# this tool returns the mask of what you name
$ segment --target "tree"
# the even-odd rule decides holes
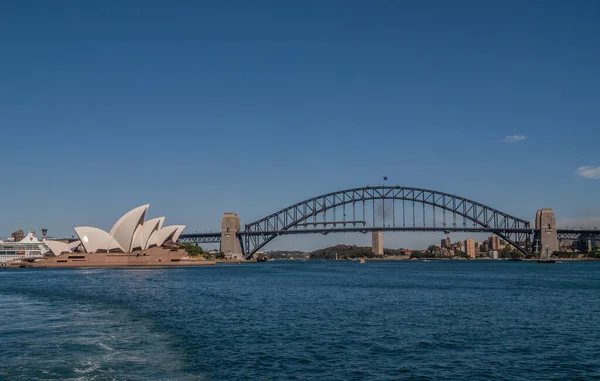
[[[354,245],[338,245],[329,247],[312,252],[309,256],[310,259],[336,259],[336,256],[338,259],[359,258],[365,257],[370,258],[378,257],[372,252],[372,247],[362,247]]]
[[[454,256],[457,257],[462,258],[466,258],[468,257],[466,253],[462,251],[458,250],[455,250],[454,252]]]
[[[188,255],[189,256],[193,257],[202,256],[205,254],[204,250],[199,246],[198,246],[191,244],[183,244],[184,247]]]
[[[500,258],[510,258],[512,253],[513,249],[510,245],[506,245],[500,250],[499,255]]]
[[[413,258],[419,259],[423,257],[423,252],[418,250],[416,250],[412,252],[410,256],[411,260]]]

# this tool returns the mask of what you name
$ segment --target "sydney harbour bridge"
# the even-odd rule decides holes
[[[557,229],[554,214],[551,209],[542,209],[536,216],[535,226],[530,226],[530,222],[472,200],[448,193],[432,190],[399,186],[386,186],[382,185],[350,189],[328,193],[299,202],[241,227],[239,217],[231,212],[224,215],[220,231],[204,233],[182,234],[178,241],[182,243],[221,243],[221,251],[231,256],[249,259],[259,250],[279,236],[291,234],[322,234],[352,232],[366,233],[371,232],[459,232],[495,234],[524,254],[543,251],[545,246],[558,250],[558,241],[587,239],[600,240],[600,231],[593,229]]]

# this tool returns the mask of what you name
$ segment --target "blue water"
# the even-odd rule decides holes
[[[567,262],[553,265],[500,261],[380,262],[311,261],[305,262],[281,262],[178,269],[22,269],[0,270],[0,380],[76,379],[81,380],[399,380],[475,380],[479,379],[514,380],[600,380],[600,262]]]

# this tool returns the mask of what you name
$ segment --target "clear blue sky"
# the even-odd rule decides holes
[[[237,212],[246,223],[296,202],[326,192],[381,182],[385,174],[391,183],[441,190],[470,198],[523,218],[532,219],[537,208],[553,207],[563,224],[600,223],[600,154],[600,2],[591,0],[565,1],[113,1],[13,1],[0,3],[0,111],[2,180],[0,237],[14,230],[48,227],[53,236],[71,236],[76,225],[91,225],[108,229],[120,214],[136,206],[150,202],[152,216],[167,215],[167,222],[187,224],[187,232],[218,229],[223,211]],[[365,236],[339,235],[315,238],[280,238],[267,248],[312,249],[331,242],[365,243]],[[386,236],[389,246],[418,246],[440,237],[404,234]]]

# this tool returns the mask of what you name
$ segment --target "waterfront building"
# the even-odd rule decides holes
[[[447,237],[441,240],[441,247],[443,248],[447,248],[447,249],[451,248],[451,242],[450,237]]]
[[[163,226],[164,217],[155,218],[145,221],[145,218],[149,205],[143,205],[132,210],[123,215],[113,226],[109,232],[94,227],[86,226],[73,228],[80,240],[69,243],[48,240],[44,241],[55,255],[76,250],[79,246],[86,253],[126,253],[158,247],[175,243],[185,227],[184,225]]]
[[[476,253],[475,242],[473,239],[469,238],[466,240],[465,241],[465,252],[469,258],[474,258],[476,257]]]
[[[501,249],[500,238],[497,236],[490,236],[489,241],[489,249],[492,251],[497,251]]]

